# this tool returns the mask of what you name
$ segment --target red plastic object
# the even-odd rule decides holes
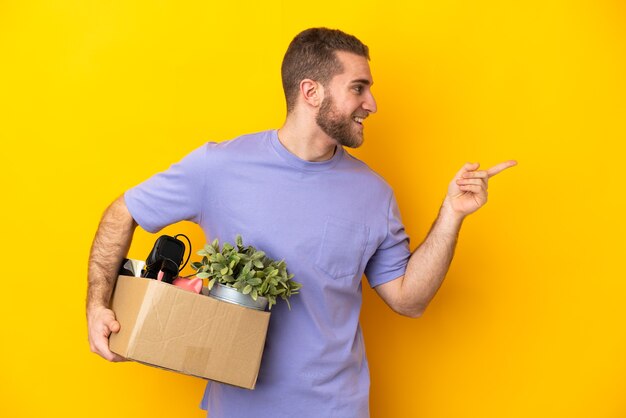
[[[203,285],[202,279],[198,278],[189,279],[180,277],[173,280],[173,285],[192,292],[200,293]]]

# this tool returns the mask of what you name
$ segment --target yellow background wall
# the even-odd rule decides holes
[[[337,27],[356,35],[370,46],[379,112],[367,122],[365,146],[353,153],[385,177],[394,188],[414,250],[428,230],[452,176],[465,161],[479,161],[486,167],[513,157],[520,163],[491,181],[489,204],[465,223],[450,274],[423,318],[415,321],[393,314],[367,285],[362,320],[372,376],[371,417],[626,417],[626,368],[624,242],[624,141],[626,137],[626,5],[620,0],[428,1],[295,2],[125,1],[0,1],[0,119],[2,198],[2,276],[0,294],[0,416],[201,417],[198,407],[204,381],[131,363],[110,364],[88,351],[84,305],[88,251],[101,213],[115,197],[208,140],[224,140],[243,133],[279,127],[285,114],[278,68],[291,37],[309,26]],[[138,230],[129,256],[144,259],[156,237]],[[183,223],[163,232],[187,232],[198,247],[205,240],[197,226]]]

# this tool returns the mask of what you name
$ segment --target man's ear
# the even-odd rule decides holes
[[[323,99],[324,95],[324,91],[323,86],[319,83],[313,80],[309,79],[305,79],[300,82],[300,91],[301,95],[306,103],[313,107],[318,107],[321,103]]]

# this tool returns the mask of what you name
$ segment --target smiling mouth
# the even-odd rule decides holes
[[[353,116],[352,119],[357,123],[361,125],[362,125],[363,122],[365,118],[363,117]]]

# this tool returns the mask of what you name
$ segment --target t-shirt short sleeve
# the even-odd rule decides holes
[[[205,179],[208,143],[195,150],[163,172],[157,174],[124,193],[125,202],[132,217],[146,231],[154,233],[171,224],[184,220],[200,223],[202,214],[202,200],[205,195]]]
[[[409,238],[405,231],[401,218],[398,206],[394,195],[392,194],[390,200],[388,212],[388,226],[387,235],[368,262],[365,270],[365,274],[371,287],[375,287],[397,278],[405,274],[406,268],[410,257],[409,244]]]

